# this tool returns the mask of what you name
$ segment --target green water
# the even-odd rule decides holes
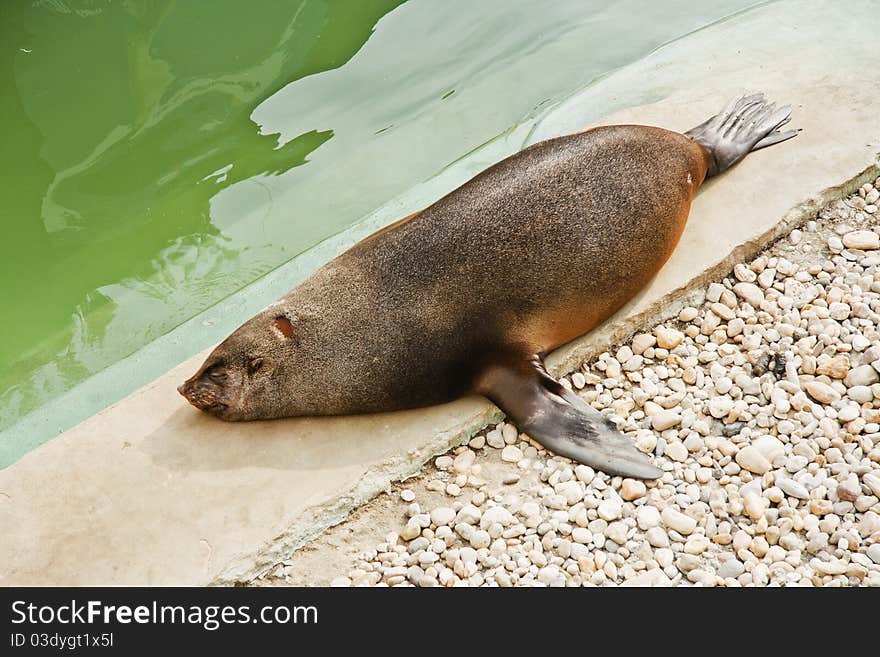
[[[179,335],[180,349],[153,354],[147,368],[135,358],[111,383],[94,385],[57,408],[62,395],[141,349],[406,191],[518,126],[592,80],[644,56],[658,46],[750,5],[755,1],[635,1],[431,0],[173,1],[56,0],[39,2],[0,2],[0,121],[3,131],[0,171],[2,244],[0,252],[0,468],[63,429],[121,397],[247,318],[233,315],[221,325],[190,322]],[[19,426],[23,417],[52,420]],[[248,300],[264,305],[275,296]]]

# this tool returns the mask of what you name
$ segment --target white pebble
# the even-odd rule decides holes
[[[503,461],[515,463],[519,462],[523,457],[522,451],[516,445],[507,445],[502,449],[501,457]]]
[[[880,249],[880,235],[872,231],[864,230],[850,232],[844,235],[842,240],[845,247],[863,250],[871,250]]]
[[[621,488],[621,497],[628,502],[645,496],[647,491],[646,485],[641,481],[627,478],[622,481]]]
[[[661,519],[664,525],[684,535],[692,534],[697,525],[696,520],[670,507],[665,507],[661,513]]]
[[[607,521],[617,520],[621,516],[622,510],[622,505],[615,500],[611,499],[601,501],[597,509],[597,512],[600,518]]]

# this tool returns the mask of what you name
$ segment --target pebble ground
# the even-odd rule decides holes
[[[561,381],[610,418],[665,471],[661,480],[649,482],[612,477],[550,454],[510,424],[501,423],[439,458],[420,475],[396,487],[253,583],[259,585],[309,584],[350,586],[880,586],[880,230],[877,226],[880,180],[833,204],[750,262],[738,263],[728,277],[706,287],[704,302],[604,353]]]

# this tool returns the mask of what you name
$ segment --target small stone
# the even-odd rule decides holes
[[[645,496],[647,491],[646,485],[641,481],[627,478],[622,481],[621,488],[621,497],[628,502]]]
[[[686,574],[698,568],[700,561],[696,555],[691,555],[684,553],[686,554],[681,554],[675,563],[676,566],[681,572]]]
[[[404,501],[409,503],[414,501],[416,497],[415,493],[409,489],[403,489],[400,493],[400,498]]]
[[[839,575],[845,573],[847,569],[847,564],[840,560],[836,559],[829,561],[822,561],[816,558],[810,561],[810,565],[818,572],[823,575]]]
[[[838,485],[837,490],[838,499],[843,501],[854,502],[861,495],[861,490],[856,479],[856,481],[846,481]]]
[[[697,525],[696,520],[670,507],[666,507],[661,513],[661,519],[664,525],[678,532],[683,535],[689,535],[695,530]]]
[[[664,548],[669,546],[669,538],[665,531],[660,527],[652,527],[646,531],[645,535],[646,539],[651,546],[657,548]]]
[[[771,268],[763,271],[758,277],[758,282],[763,288],[768,288],[772,285],[775,280],[776,270]]]
[[[728,415],[733,407],[734,403],[732,399],[729,396],[724,395],[711,398],[709,401],[709,412],[712,417],[720,419]]]
[[[459,473],[469,473],[475,461],[476,453],[470,449],[466,449],[454,458],[453,465],[454,470]]]
[[[845,354],[841,354],[829,360],[818,364],[816,370],[816,374],[821,375],[825,375],[835,379],[842,379],[846,376],[850,369],[850,363],[848,358]]]
[[[779,458],[785,456],[785,451],[784,444],[777,438],[771,435],[764,435],[752,441],[751,446],[758,450],[767,461],[772,464]]]
[[[621,546],[626,542],[627,528],[623,522],[617,521],[609,524],[605,532],[605,537]]]
[[[611,521],[620,518],[622,511],[622,507],[620,503],[612,499],[608,499],[601,501],[596,511],[601,519],[608,521]]]
[[[859,523],[858,529],[859,535],[865,538],[872,535],[876,532],[880,531],[880,515],[872,511],[868,511]]]
[[[681,416],[677,413],[666,410],[662,410],[651,416],[652,427],[657,431],[663,431],[677,425],[681,422]]]
[[[572,506],[579,502],[583,499],[583,494],[581,486],[577,481],[570,480],[559,484],[556,488],[556,492],[564,497],[568,505]]]
[[[752,283],[744,282],[740,282],[733,286],[734,293],[755,308],[759,308],[764,299],[764,295],[760,288]]]
[[[710,541],[705,536],[697,534],[692,534],[686,541],[683,549],[685,553],[693,555],[699,555],[706,551],[710,546]]]
[[[635,355],[642,355],[648,348],[652,347],[658,342],[654,335],[643,333],[635,336],[632,341],[632,349]]]
[[[754,520],[759,520],[763,515],[765,509],[769,503],[766,499],[754,493],[747,493],[743,498],[743,507],[748,515]]]
[[[501,455],[502,460],[507,462],[516,463],[523,459],[522,451],[516,445],[508,445],[503,448]]]
[[[706,292],[706,300],[711,303],[718,302],[720,299],[725,289],[723,285],[717,282],[713,282],[708,285]]]
[[[672,441],[667,443],[664,454],[665,456],[674,461],[681,462],[687,461],[688,451],[684,444],[678,441]]]
[[[745,327],[745,321],[740,318],[734,318],[728,323],[727,332],[728,337],[734,337],[742,334]]]
[[[717,570],[717,575],[725,579],[731,578],[733,579],[737,578],[745,572],[745,567],[743,563],[737,559],[733,558],[722,563]]]
[[[866,486],[868,486],[872,493],[876,496],[880,497],[880,475],[876,475],[871,473],[867,473],[862,476],[862,480]]]
[[[635,443],[637,448],[644,453],[650,454],[654,453],[657,443],[657,437],[652,431],[642,431],[637,435]]]
[[[844,384],[849,388],[856,386],[869,386],[880,381],[880,374],[870,365],[861,365],[850,370],[844,380]]]
[[[832,513],[833,509],[833,505],[831,501],[826,499],[811,499],[809,505],[810,512],[816,515],[826,515]]]
[[[806,468],[810,461],[806,456],[800,455],[794,455],[787,458],[785,468],[788,472],[794,474]]]
[[[806,382],[804,386],[805,391],[814,399],[821,403],[830,404],[840,399],[840,395],[832,388],[828,385],[816,380]]]
[[[571,533],[572,540],[576,541],[578,543],[582,544],[586,544],[590,543],[593,539],[593,534],[589,529],[582,527],[574,527]]]
[[[515,523],[515,519],[508,509],[502,506],[496,506],[486,509],[482,514],[480,522],[480,529],[486,529],[496,523],[504,526],[508,526]]]
[[[636,371],[641,368],[644,361],[642,356],[635,355],[623,363],[622,368],[624,372],[631,372]]]
[[[838,420],[841,422],[849,422],[859,417],[861,413],[860,407],[856,404],[845,404],[838,411]]]
[[[664,349],[672,350],[678,346],[684,339],[684,334],[679,331],[661,325],[656,327],[653,334],[656,336],[658,346]]]
[[[548,586],[564,586],[565,577],[556,565],[550,565],[540,569],[538,573],[538,581]]]
[[[475,524],[480,521],[482,513],[479,508],[472,504],[466,504],[460,509],[455,518],[456,524],[461,523]]]
[[[415,538],[420,535],[422,529],[420,525],[411,519],[407,523],[403,529],[400,533],[400,537],[405,540],[410,540]]]
[[[871,250],[880,249],[880,235],[872,231],[864,230],[850,232],[844,235],[842,240],[843,244],[846,248],[865,250]]]
[[[645,530],[659,526],[661,519],[660,512],[655,506],[644,505],[637,508],[636,515],[637,523],[640,529]]]
[[[684,323],[690,322],[697,317],[699,313],[698,309],[694,307],[684,307],[680,312],[678,316],[678,320]]]
[[[622,587],[669,587],[673,585],[671,580],[661,568],[654,568],[635,575],[628,578],[619,585]]]
[[[809,493],[803,485],[789,478],[777,477],[775,482],[777,487],[781,489],[786,495],[800,499],[809,499]]]
[[[854,350],[859,351],[863,351],[871,346],[871,341],[862,335],[858,333],[852,337],[852,346]]]
[[[730,308],[719,302],[713,303],[710,307],[711,311],[723,320],[728,321],[734,319],[736,315],[733,309]]]
[[[746,446],[738,451],[735,458],[737,464],[750,472],[757,474],[762,475],[769,471],[772,467],[771,463],[764,457],[758,449],[753,446]]]
[[[847,391],[847,397],[860,404],[871,402],[873,398],[873,394],[869,386],[863,385],[856,385],[851,387]]]
[[[487,531],[483,530],[477,530],[472,533],[469,541],[471,546],[475,549],[488,548],[491,543],[491,537]]]
[[[594,479],[595,475],[595,471],[591,467],[581,464],[575,467],[575,475],[578,480],[586,484],[588,484]]]
[[[494,429],[486,434],[486,440],[487,444],[492,447],[498,449],[505,447],[505,442],[501,431],[497,429]]]
[[[456,512],[452,509],[448,507],[439,507],[430,512],[431,522],[437,525],[447,525],[454,520],[456,516]]]
[[[740,282],[753,282],[757,279],[757,274],[747,266],[741,263],[739,263],[734,266],[734,275]]]

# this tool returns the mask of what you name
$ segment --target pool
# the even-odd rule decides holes
[[[304,0],[300,2],[100,2],[56,0],[42,3],[6,2],[0,10],[0,91],[5,141],[0,180],[6,193],[0,210],[5,236],[0,268],[3,338],[0,342],[0,467],[127,394],[190,355],[210,345],[353,240],[398,217],[396,200],[415,188],[425,204],[489,163],[522,147],[531,122],[577,90],[669,42],[757,3],[753,1],[663,2],[557,1],[551,7],[524,0],[443,1],[417,0]]]

